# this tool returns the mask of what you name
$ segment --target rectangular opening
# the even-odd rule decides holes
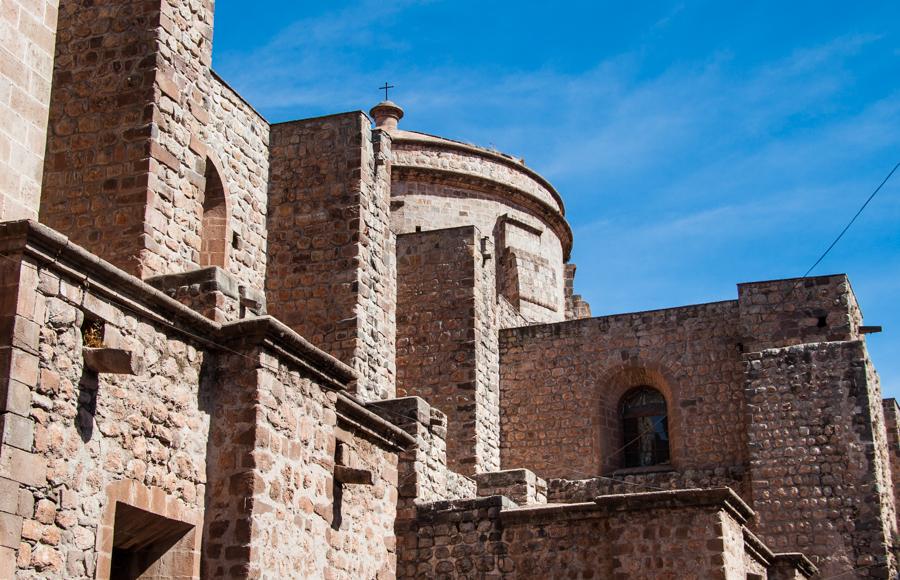
[[[195,554],[193,550],[193,536],[194,526],[183,522],[171,519],[119,502],[116,506],[110,576],[110,580],[150,580],[168,578],[193,578]]]
[[[91,348],[101,348],[104,346],[105,334],[105,325],[104,321],[88,314],[85,314],[82,326],[82,340],[83,346]]]

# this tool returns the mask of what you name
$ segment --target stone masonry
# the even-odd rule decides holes
[[[211,69],[214,2],[202,0],[0,0],[0,475],[0,579],[227,578],[377,579],[410,578],[811,579],[896,577],[900,456],[897,402],[882,401],[880,382],[867,352],[861,310],[845,275],[739,284],[736,300],[596,318],[576,290],[572,235],[560,193],[522,160],[493,150],[400,128],[404,110],[388,100],[371,109],[272,125]]]
[[[0,124],[0,220],[36,219],[40,203],[44,153],[46,140],[58,5],[58,0],[4,0],[0,10]]]

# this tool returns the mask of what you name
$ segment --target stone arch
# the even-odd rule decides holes
[[[665,398],[668,418],[668,427],[670,460],[669,465],[673,469],[677,469],[683,457],[681,442],[682,427],[677,402],[679,398],[677,382],[668,368],[657,363],[631,361],[606,372],[599,377],[599,444],[601,472],[605,474],[621,469],[623,457],[622,450],[623,430],[620,412],[620,405],[626,394],[636,387],[645,386],[655,389]]]
[[[216,161],[209,156],[206,161],[205,180],[202,202],[202,211],[199,262],[200,267],[216,266],[225,269],[227,261],[229,232],[229,220],[230,216],[227,192],[224,185],[221,168]]]

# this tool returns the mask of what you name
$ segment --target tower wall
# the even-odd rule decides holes
[[[415,133],[396,131],[394,135],[392,203],[392,226],[398,234],[473,225],[490,238],[497,255],[495,260],[497,292],[504,297],[528,320],[534,322],[553,322],[565,319],[564,264],[571,248],[571,233],[563,215],[563,204],[549,184],[519,161],[498,153],[459,143]]]
[[[395,390],[396,277],[395,238],[389,227],[390,139],[381,131],[372,132],[368,119],[361,113],[350,113],[272,126],[271,165],[267,293],[268,311],[313,343],[358,370],[357,394],[368,401],[393,397]]]
[[[447,460],[449,468],[467,475],[499,469],[499,393],[497,335],[499,315],[494,290],[494,273],[491,262],[485,259],[481,247],[483,237],[475,227],[456,228],[398,235],[398,344],[397,359],[399,396],[419,396],[448,415]]]
[[[37,219],[40,199],[49,105],[58,7],[58,0],[25,1],[21,0],[6,0],[0,8],[0,36],[3,40],[0,50],[0,220]]]
[[[50,128],[40,220],[67,235],[77,243],[135,275],[145,278],[191,270],[200,266],[203,206],[208,164],[214,165],[225,189],[227,212],[226,255],[221,266],[247,285],[261,290],[265,273],[265,231],[268,124],[210,72],[213,3],[182,0],[63,0],[60,9],[60,28],[50,112]]]
[[[753,504],[758,516],[758,533],[765,542],[777,549],[804,552],[826,576],[846,574],[853,569],[857,578],[893,578],[898,566],[890,549],[897,527],[880,387],[862,341],[812,343],[769,350],[746,356],[748,415],[748,438]]]
[[[856,577],[888,578],[896,573],[896,560],[889,550],[897,525],[886,427],[880,384],[859,331],[862,315],[845,274],[800,280],[783,280],[739,285],[740,318],[745,335],[745,365],[749,464],[753,504],[758,513],[760,538],[776,548],[789,546],[807,554],[826,576],[857,568]]]

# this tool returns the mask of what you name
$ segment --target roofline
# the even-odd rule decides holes
[[[408,134],[417,134],[436,139],[439,141],[433,141],[426,139],[411,138],[391,131],[392,143],[411,143],[441,147],[472,153],[489,158],[523,172],[546,188],[558,205],[560,214],[565,216],[565,204],[560,194],[549,181],[536,171],[528,166],[522,161],[518,161],[514,158],[500,152],[494,151],[470,144],[420,132],[408,131],[401,131]]]

